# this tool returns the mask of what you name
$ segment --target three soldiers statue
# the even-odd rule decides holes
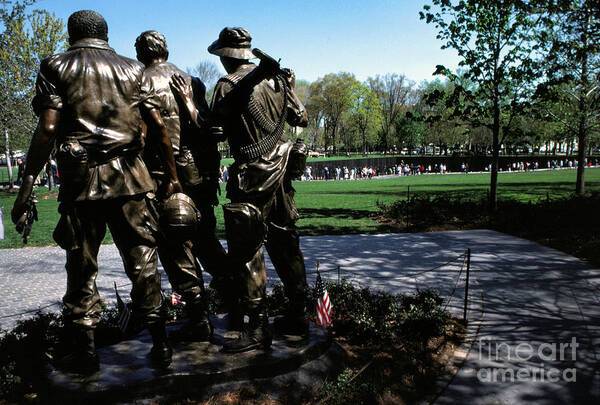
[[[55,362],[63,371],[88,374],[100,368],[94,341],[94,329],[100,320],[101,302],[96,284],[98,251],[108,226],[122,258],[126,274],[132,282],[131,297],[133,314],[149,331],[154,342],[149,356],[156,367],[168,367],[172,357],[171,340],[210,340],[213,331],[204,294],[202,268],[213,276],[213,284],[227,303],[230,328],[242,330],[238,338],[226,342],[221,350],[230,353],[270,347],[271,337],[265,300],[266,282],[263,243],[283,283],[290,305],[275,326],[289,334],[305,334],[309,328],[306,316],[306,273],[295,222],[298,218],[291,180],[300,173],[306,160],[305,145],[284,140],[284,125],[307,126],[307,113],[294,92],[294,75],[258,50],[252,50],[250,33],[241,28],[225,28],[208,50],[219,57],[228,75],[218,81],[210,108],[205,99],[206,88],[198,78],[190,77],[168,61],[168,49],[164,36],[155,31],[144,31],[135,42],[138,61],[118,55],[108,44],[108,27],[103,17],[92,10],[75,11],[68,20],[69,50],[42,60],[32,106],[40,120],[31,140],[23,182],[11,212],[18,229],[23,229],[34,180],[55,147],[60,174],[59,211],[61,215],[53,237],[66,252],[67,290],[64,296],[65,325],[72,340],[72,352]],[[161,309],[163,301],[157,266],[159,258],[173,288],[188,304],[190,320],[168,337]],[[227,185],[227,196],[232,202],[223,206],[228,247],[226,253],[215,234],[220,155],[216,144],[227,139],[234,158]],[[259,66],[249,62],[258,56]]]

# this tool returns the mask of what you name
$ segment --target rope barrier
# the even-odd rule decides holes
[[[466,256],[462,264],[457,278],[453,289],[443,309],[445,311],[450,302],[456,291],[457,286],[462,274],[464,267],[466,259]]]
[[[341,273],[345,272],[353,274],[357,276],[366,277],[373,279],[399,279],[413,277],[429,272],[434,271],[440,268],[444,267],[453,262],[461,258],[466,258],[466,253],[457,256],[444,263],[434,267],[413,273],[387,276],[383,275],[373,275],[362,273],[352,270],[344,269]],[[333,268],[335,269],[320,270],[321,273],[331,272],[337,270],[337,268]],[[312,274],[316,274],[316,272],[306,272],[307,275]],[[341,271],[342,267],[338,266]],[[464,265],[464,259],[463,261],[463,267]]]
[[[321,273],[327,272],[338,271],[340,275],[344,273],[348,274],[352,277],[348,281],[355,287],[363,288],[363,284],[358,280],[356,280],[356,277],[375,279],[398,280],[417,276],[429,272],[437,270],[450,264],[462,258],[462,262],[458,271],[458,275],[455,282],[452,290],[445,303],[443,310],[445,311],[455,294],[465,267],[466,262],[468,259],[468,251],[464,251],[466,252],[451,259],[444,263],[429,269],[424,270],[408,274],[404,274],[395,276],[371,275],[347,269],[342,270],[341,265],[334,269],[322,270]],[[314,274],[317,272],[308,272],[305,274]]]
[[[59,305],[63,304],[59,301],[52,303],[42,307],[40,307],[34,310],[30,310],[14,314],[1,316],[0,319],[5,319],[9,318],[23,315],[33,313],[39,312],[44,309],[46,309],[55,305]]]

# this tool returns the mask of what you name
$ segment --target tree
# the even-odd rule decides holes
[[[217,64],[212,61],[208,60],[201,60],[195,67],[191,68],[187,68],[186,71],[190,76],[194,76],[199,78],[204,84],[206,86],[207,92],[206,96],[210,99],[212,96],[213,89],[219,79],[224,75],[219,68]]]
[[[312,83],[310,89],[310,94],[307,112],[321,114],[324,122],[324,133],[325,149],[327,150],[328,146],[332,146],[333,155],[337,150],[337,138],[339,127],[342,121],[342,116],[349,110],[352,105],[352,89],[356,82],[355,76],[349,73],[341,72],[337,74],[331,73]],[[319,118],[313,116],[312,120]]]
[[[374,92],[365,84],[357,82],[353,85],[351,100],[350,115],[349,119],[351,127],[358,135],[362,147],[362,151],[365,155],[368,151],[368,144],[373,143],[376,136],[377,130],[380,126],[383,119],[382,110],[379,100]]]
[[[402,108],[408,104],[415,84],[402,75],[388,73],[383,76],[378,75],[374,78],[367,78],[370,89],[378,96],[382,109],[382,113],[380,146],[386,152],[389,148],[389,141],[394,132],[393,126],[402,110]]]
[[[454,91],[454,84],[449,81],[442,82],[436,79],[435,81],[422,83],[419,89],[420,96],[419,100],[414,109],[417,114],[421,115],[426,126],[425,133],[425,141],[439,147],[440,154],[447,154],[449,146],[455,147],[468,144],[471,149],[471,145],[467,136],[467,127],[461,118],[452,115],[452,109],[445,106]]]
[[[583,195],[585,191],[585,155],[589,138],[600,126],[600,5],[597,0],[562,0],[556,2],[555,11],[547,22],[552,40],[547,59],[551,67],[547,73],[547,82],[541,87],[538,93],[541,99],[551,100],[550,104],[553,108],[547,109],[547,113],[564,126],[566,132],[576,136],[578,141],[578,163],[576,189],[577,195]]]
[[[407,111],[406,113],[398,115],[394,124],[394,126],[398,140],[403,146],[408,148],[409,154],[418,145],[424,143],[425,137],[425,126],[423,117],[410,111]]]
[[[36,120],[29,105],[35,93],[35,81],[41,60],[64,48],[66,37],[63,21],[44,10],[26,11],[36,0],[23,0],[25,1],[4,2],[0,12],[0,18],[3,30],[0,34],[0,113],[2,117],[1,123],[5,138],[5,150],[9,162],[10,145],[20,148],[26,148],[36,124]],[[12,188],[12,175],[9,164],[9,181]]]
[[[490,186],[490,209],[494,212],[497,208],[498,159],[501,137],[514,119],[527,104],[539,76],[538,53],[542,51],[538,28],[543,16],[540,7],[544,1],[498,0],[431,0],[437,11],[433,11],[431,5],[426,5],[419,17],[429,23],[433,23],[438,31],[437,38],[443,41],[442,49],[451,48],[456,50],[460,58],[459,66],[464,69],[464,74],[456,75],[442,65],[437,66],[435,73],[444,75],[456,84],[455,93],[451,99],[454,103],[455,111],[476,126],[486,126],[492,130],[492,168]],[[476,85],[474,90],[465,89],[460,83],[461,79],[466,79]]]
[[[308,133],[307,141],[311,148],[314,149],[324,146],[323,140],[321,136],[322,134],[322,128],[324,113],[324,103],[322,82],[318,80],[309,85],[306,97],[305,108],[306,106],[309,121],[307,127],[304,131]]]

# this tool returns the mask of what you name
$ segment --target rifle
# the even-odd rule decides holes
[[[268,72],[276,75],[281,73],[284,77],[288,78],[292,76],[292,71],[288,68],[282,68],[280,65],[280,59],[276,60],[272,57],[261,50],[257,48],[253,48],[253,52],[260,61],[259,68],[263,69]]]
[[[16,229],[18,233],[22,234],[23,238],[23,243],[27,245],[27,240],[30,233],[32,229],[34,221],[38,221],[38,215],[36,205],[37,201],[33,192],[32,192],[28,198],[25,204],[26,209],[24,214],[25,218],[25,222],[18,222]]]

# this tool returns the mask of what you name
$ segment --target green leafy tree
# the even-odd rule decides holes
[[[11,146],[25,149],[36,124],[36,120],[29,105],[35,93],[35,82],[39,65],[42,59],[64,49],[66,37],[63,21],[44,10],[28,10],[35,0],[25,0],[12,2],[4,1],[0,10],[1,31],[0,35],[0,112],[2,116],[1,123],[5,138],[4,151],[8,156]],[[12,187],[12,174],[9,169],[9,176]]]
[[[403,147],[406,147],[411,153],[415,148],[416,146],[421,145],[425,142],[425,135],[426,129],[423,117],[417,113],[409,111],[397,116],[394,126],[397,138]]]
[[[382,109],[382,116],[380,134],[380,147],[385,151],[389,150],[390,143],[391,138],[394,134],[394,125],[397,120],[398,115],[402,113],[406,106],[410,102],[414,87],[414,83],[410,81],[403,75],[389,73],[382,76],[378,75],[374,78],[367,78],[369,87],[378,96]]]
[[[338,133],[344,116],[352,106],[352,89],[356,81],[354,75],[345,72],[341,72],[336,74],[331,73],[318,80],[311,85],[311,97],[314,101],[308,110],[309,113],[316,111],[321,112],[324,125],[324,146],[326,151],[330,145],[334,154],[336,154],[338,141]],[[314,120],[319,117],[313,117]]]
[[[467,126],[461,118],[453,115],[453,109],[447,107],[447,103],[454,90],[454,84],[448,80],[442,83],[439,79],[434,81],[422,83],[419,89],[419,100],[414,109],[416,113],[421,115],[425,124],[425,142],[438,147],[440,155],[448,153],[448,148],[466,144],[470,144],[468,136]]]
[[[454,102],[455,111],[470,121],[473,126],[486,126],[492,131],[492,169],[490,187],[490,209],[495,211],[497,207],[498,159],[500,145],[506,128],[510,127],[512,119],[520,113],[528,101],[539,76],[539,65],[537,61],[541,47],[539,24],[543,16],[540,8],[542,1],[502,0],[432,0],[433,7],[427,4],[419,16],[428,23],[434,24],[438,32],[437,37],[443,42],[442,48],[454,48],[460,58],[459,66],[463,69],[463,75],[456,75],[442,65],[438,65],[435,73],[444,75],[456,85],[454,95],[450,100]],[[468,89],[461,85],[461,80],[466,80],[475,84],[474,90]]]
[[[321,80],[317,80],[309,85],[306,97],[305,106],[307,110],[308,118],[308,126],[304,130],[307,135],[307,141],[309,146],[313,149],[324,147],[323,131],[322,129],[324,121],[324,108],[325,101],[323,95],[323,88]]]
[[[353,87],[352,92],[351,105],[349,115],[349,122],[352,129],[358,136],[358,140],[364,154],[368,153],[368,145],[374,143],[383,118],[381,105],[377,96],[366,84],[356,82]]]
[[[544,104],[551,107],[545,111],[554,119],[560,123],[566,133],[577,137],[578,149],[578,165],[576,187],[576,194],[583,195],[585,191],[585,155],[589,138],[599,131],[600,124],[600,4],[597,0],[562,0],[554,2],[550,18],[546,20],[551,39],[547,60],[550,66],[547,73],[548,81],[537,91],[540,98],[551,102]]]

